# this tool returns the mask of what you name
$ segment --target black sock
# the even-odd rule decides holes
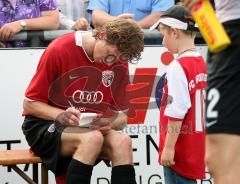
[[[121,166],[116,166],[112,168],[111,184],[136,184],[135,175],[135,171],[133,166],[131,165],[119,165]]]
[[[92,165],[87,165],[77,160],[73,159],[72,159],[70,163],[67,171],[66,180],[66,184],[90,184],[91,178],[93,167]]]

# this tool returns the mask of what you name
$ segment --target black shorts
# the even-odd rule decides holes
[[[229,47],[221,52],[214,54],[209,53],[208,56],[207,66],[208,72],[207,90],[206,101],[206,123],[207,133],[219,133],[236,134],[240,135],[240,20],[235,20],[224,23],[224,27],[228,34],[231,39],[232,43]]]
[[[31,148],[32,151],[42,159],[44,165],[55,174],[57,175],[61,175],[65,173],[67,169],[68,165],[72,158],[70,157],[64,157],[64,158],[59,156],[59,153],[61,145],[61,135],[65,127],[65,126],[62,125],[56,122],[48,120],[45,120],[31,116],[26,116],[22,126],[22,129],[28,143]]]

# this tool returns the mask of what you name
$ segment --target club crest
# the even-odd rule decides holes
[[[109,70],[105,70],[107,71],[103,71],[102,74],[102,82],[105,87],[109,87],[112,83],[114,78],[114,72]]]

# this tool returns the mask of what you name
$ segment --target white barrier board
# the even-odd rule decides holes
[[[143,72],[145,71],[154,74],[154,79],[150,91],[150,100],[148,109],[140,122],[133,121],[134,124],[129,125],[122,131],[131,135],[133,143],[133,151],[137,183],[140,184],[164,184],[162,167],[158,163],[158,153],[157,151],[159,139],[159,110],[156,105],[155,100],[155,93],[157,84],[162,75],[165,73],[166,67],[162,62],[160,58],[163,58],[164,52],[166,55],[166,48],[160,47],[145,47],[142,58],[137,65],[130,65],[130,75],[134,76],[135,72]],[[11,144],[11,149],[23,149],[28,148],[28,146],[21,130],[21,125],[23,121],[22,112],[22,103],[25,90],[31,79],[34,73],[40,57],[44,50],[42,49],[20,49],[15,50],[0,50],[0,117],[1,121],[0,136],[0,141],[8,141],[9,145],[13,139],[22,142]],[[110,184],[111,168],[106,166],[104,163],[99,163],[94,169],[91,184]],[[14,171],[8,173],[6,167],[0,167],[0,184],[23,184],[26,182],[18,176]],[[207,46],[198,46],[198,49],[206,58]],[[211,184],[210,176],[207,172],[207,178],[203,181],[198,181],[199,184]],[[50,173],[50,184],[55,183],[54,177]],[[0,149],[4,150],[7,148],[6,144],[0,144]],[[29,170],[27,174],[32,174]],[[21,168],[25,168],[22,164]]]

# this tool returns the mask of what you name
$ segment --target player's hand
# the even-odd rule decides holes
[[[92,123],[91,129],[99,129],[104,127],[108,127],[111,126],[113,120],[111,119],[113,118],[108,118],[100,116],[99,116],[95,118]]]
[[[116,119],[116,115],[114,114],[110,115],[112,116],[106,116],[100,115],[94,119],[91,127],[90,128],[94,130],[98,130],[102,132],[104,136],[106,134],[112,129],[114,120]]]
[[[77,30],[87,30],[89,26],[89,24],[86,18],[81,18],[77,20],[73,26],[72,29]]]
[[[19,21],[14,21],[16,22],[7,23],[3,25],[0,29],[0,40],[2,41],[6,41],[8,40],[23,29],[21,27]]]
[[[129,19],[133,19],[134,15],[135,14],[129,13],[124,13],[117,16],[119,18]]]
[[[192,11],[194,7],[200,0],[183,0],[183,2],[186,8],[190,11]]]
[[[70,109],[69,107],[66,111],[59,113],[61,114],[58,114],[55,120],[60,123],[64,125],[70,125],[74,126],[79,125],[79,123],[80,111],[72,107]]]
[[[175,164],[174,160],[175,150],[174,148],[164,147],[161,157],[161,162],[160,160],[161,165],[166,166],[171,166]]]
[[[108,124],[110,125],[104,126],[102,127],[97,130],[101,131],[102,134],[105,135],[111,130],[112,130],[113,125],[112,124]]]

